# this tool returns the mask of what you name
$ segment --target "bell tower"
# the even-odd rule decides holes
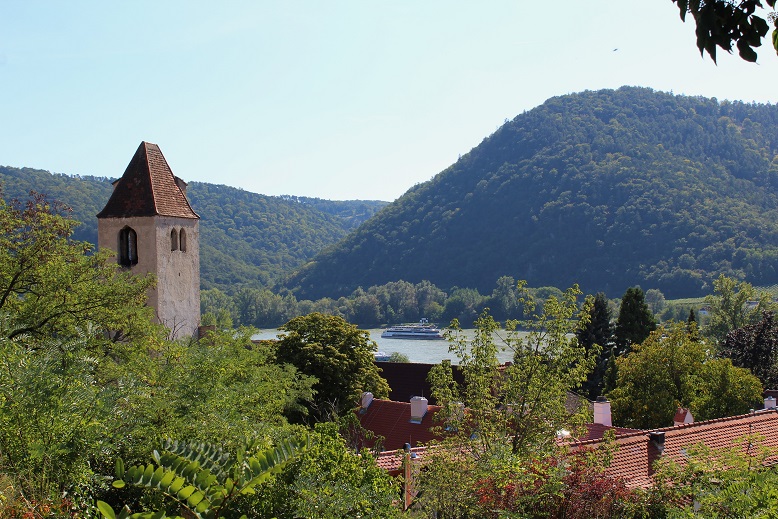
[[[186,183],[174,175],[158,145],[142,141],[121,178],[114,182],[114,190],[105,207],[98,214],[98,249],[111,249],[117,253],[117,262],[123,267],[137,274],[154,273],[157,279],[157,287],[148,291],[148,304],[154,308],[159,322],[170,328],[172,338],[192,337],[196,335],[200,322],[199,216],[192,209],[186,197]]]

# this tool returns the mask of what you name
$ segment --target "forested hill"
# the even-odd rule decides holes
[[[710,279],[720,273],[741,277],[761,286],[778,282],[778,156],[778,106],[723,102],[712,99],[679,96],[626,86],[618,90],[591,91],[553,98],[507,123],[461,159],[428,182],[416,186],[335,247],[319,255],[286,281],[287,287],[295,289],[299,297],[335,296],[398,279],[414,282],[429,280],[441,288],[470,287],[488,293],[501,275],[527,280],[530,286],[568,286],[576,281],[585,289],[620,296],[627,287],[640,284],[643,289],[658,288],[669,297],[698,295],[710,290]]]
[[[387,203],[376,201],[332,201],[292,196],[278,197],[261,195],[226,186],[191,181],[186,192],[194,209],[201,217],[201,283],[203,288],[220,287],[228,293],[241,286],[261,287],[271,285],[285,272],[305,262],[322,249],[342,239],[347,232],[367,219]],[[0,166],[0,184],[5,199],[25,199],[31,190],[45,194],[51,199],[60,201],[72,207],[73,217],[83,223],[76,230],[75,239],[97,243],[97,221],[95,216],[106,203],[112,190],[111,179],[95,177],[52,174],[46,171]]]

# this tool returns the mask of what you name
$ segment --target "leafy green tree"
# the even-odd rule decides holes
[[[723,345],[720,349],[720,354],[732,360],[734,365],[748,369],[757,376],[764,386],[769,388],[778,387],[778,327],[773,312],[765,312],[761,321],[731,331],[727,334]]]
[[[70,239],[77,222],[68,218],[65,207],[33,194],[27,204],[0,200],[0,475],[6,475],[31,500],[67,495],[75,496],[97,482],[96,471],[115,447],[115,425],[122,422],[122,389],[117,383],[117,366],[135,356],[144,355],[158,343],[160,330],[151,323],[151,310],[145,306],[146,290],[154,281],[149,277],[137,277],[121,270],[107,253],[92,253],[91,245]]]
[[[177,435],[190,441],[211,442],[218,438],[224,448],[234,451],[245,438],[267,438],[273,436],[274,431],[287,425],[286,416],[295,417],[305,412],[305,404],[313,398],[315,377],[300,372],[292,365],[275,363],[275,349],[270,342],[252,343],[251,336],[257,331],[252,328],[211,332],[202,340],[188,344],[173,344],[159,352],[158,361],[136,376],[143,376],[147,383],[136,387],[136,392],[128,400],[134,405],[133,412],[139,416],[155,417],[146,423],[145,444],[155,444],[163,438]],[[134,435],[140,435],[142,430],[138,425]]]
[[[660,290],[656,289],[650,289],[645,292],[645,301],[649,308],[649,309],[654,316],[661,314],[665,310],[666,306],[666,301],[664,295]]]
[[[476,322],[475,336],[471,339],[456,332],[451,339],[450,350],[458,359],[464,383],[461,387],[453,378],[450,364],[444,363],[434,368],[429,375],[434,398],[444,407],[440,417],[447,423],[446,431],[459,443],[468,445],[476,457],[506,451],[509,455],[536,456],[556,448],[555,439],[557,430],[571,427],[575,420],[564,407],[567,391],[577,388],[586,378],[593,366],[598,350],[595,346],[587,353],[572,334],[589,319],[591,300],[581,310],[576,299],[581,293],[577,286],[567,289],[562,298],[550,297],[544,305],[541,313],[534,313],[534,301],[528,294],[522,282],[518,288],[526,314],[534,317],[523,321],[508,321],[506,331],[499,344],[495,342],[498,325],[485,311]],[[496,355],[501,348],[512,352],[512,364],[501,367]],[[461,412],[463,404],[468,412]]]
[[[725,0],[691,1],[687,0],[672,0],[680,10],[681,19],[685,21],[686,15],[691,14],[696,24],[696,42],[701,55],[708,54],[716,63],[717,47],[731,53],[733,49],[733,43],[737,47],[739,56],[746,61],[755,62],[758,57],[754,47],[759,47],[769,31],[768,21],[755,13],[757,8],[761,9],[765,6],[761,0],[741,0],[736,2]],[[778,53],[778,23],[772,34],[772,42],[774,49]],[[765,0],[765,4],[771,8],[775,7],[776,0]]]
[[[287,333],[280,337],[277,346],[277,362],[292,364],[303,374],[315,377],[319,380],[314,384],[315,396],[308,404],[309,415],[316,421],[325,419],[332,414],[338,414],[350,410],[357,403],[361,392],[370,391],[378,398],[388,397],[389,388],[386,380],[382,378],[374,362],[373,352],[377,350],[375,343],[370,340],[368,332],[361,330],[339,317],[313,313],[308,315],[294,318],[279,329]]]
[[[6,324],[4,332],[9,339],[24,338],[29,341],[51,337],[65,338],[78,336],[78,331],[88,323],[102,330],[121,330],[124,341],[146,333],[152,310],[145,307],[146,291],[154,282],[153,277],[139,277],[122,270],[111,258],[111,253],[101,251],[94,254],[90,244],[69,239],[78,222],[66,217],[67,208],[40,195],[32,194],[32,198],[24,205],[19,202],[8,204],[0,198],[0,312],[13,317]],[[105,340],[121,338],[115,333]]]
[[[614,332],[617,349],[617,355],[622,355],[630,350],[631,346],[643,342],[656,327],[656,322],[644,299],[644,293],[640,287],[632,287],[627,290],[622,298]]]
[[[673,519],[696,517],[737,518],[768,518],[778,516],[778,472],[766,461],[776,455],[776,448],[766,446],[764,435],[750,434],[735,440],[732,445],[713,449],[701,443],[687,447],[684,463],[680,463],[669,457],[663,457],[657,462],[655,478],[655,493],[662,496],[664,502],[678,504],[666,507],[667,517]]]
[[[705,303],[709,310],[709,316],[707,322],[702,331],[705,336],[710,339],[718,346],[722,346],[729,332],[757,322],[761,319],[763,312],[776,309],[769,294],[765,292],[757,292],[751,284],[721,275],[713,282],[715,294],[706,296]]]
[[[594,368],[582,385],[583,392],[590,400],[594,400],[603,393],[605,374],[613,347],[613,327],[611,323],[612,316],[605,293],[598,293],[593,299],[589,320],[576,331],[576,336],[579,345],[584,347],[587,354],[596,348],[597,354]]]
[[[389,362],[404,363],[409,363],[410,361],[407,355],[404,354],[399,352],[392,352],[389,356]]]
[[[98,383],[97,363],[90,351],[90,337],[99,331],[86,327],[78,338],[63,341],[59,340],[37,341],[33,350],[21,341],[9,340],[6,336],[0,337],[0,474],[8,475],[29,499],[42,499],[66,492],[72,492],[77,486],[94,484],[92,465],[95,455],[111,446],[111,422],[116,418],[117,406],[115,391]],[[6,317],[0,326],[5,333]]]
[[[654,332],[642,344],[634,344],[631,352],[617,359],[618,377],[615,389],[607,395],[612,404],[614,422],[621,426],[645,429],[669,426],[678,407],[690,408],[694,416],[699,419],[709,419],[747,412],[761,397],[761,384],[748,370],[734,367],[726,360],[712,358],[708,348],[704,343],[694,339],[686,330],[685,323],[676,323],[669,329],[660,329]]]
[[[401,513],[395,504],[399,494],[398,481],[391,478],[387,472],[378,466],[368,451],[356,452],[349,449],[339,433],[337,423],[318,423],[310,435],[310,446],[286,467],[267,491],[268,500],[272,503],[268,515],[280,519],[293,519],[301,517],[313,517],[350,519],[356,517],[383,519],[400,517]]]

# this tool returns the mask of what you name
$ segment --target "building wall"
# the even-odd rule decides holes
[[[159,321],[171,330],[171,337],[178,338],[195,336],[200,322],[200,300],[199,289],[200,285],[199,252],[199,220],[159,216],[151,217],[105,218],[98,219],[98,248],[119,251],[119,232],[126,226],[131,227],[137,234],[138,263],[129,269],[136,274],[154,273],[157,278],[156,288],[149,290],[147,302],[155,311]],[[182,228],[186,234],[187,251],[180,251],[180,242],[177,250],[171,250],[171,232],[174,228],[179,233]]]

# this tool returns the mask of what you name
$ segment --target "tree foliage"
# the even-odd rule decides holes
[[[716,63],[717,47],[731,53],[735,44],[740,58],[752,62],[757,61],[757,54],[754,48],[761,46],[763,38],[768,34],[769,28],[768,20],[755,13],[757,8],[761,9],[765,6],[761,0],[741,0],[737,1],[725,0],[672,0],[679,7],[681,20],[685,21],[687,14],[691,14],[696,24],[696,42],[701,55],[708,54]],[[778,21],[772,33],[771,44],[778,53]],[[777,0],[764,0],[767,6],[774,8]]]
[[[7,338],[27,337],[37,339],[56,336],[62,338],[76,336],[78,329],[90,324],[102,330],[120,330],[126,338],[150,321],[149,309],[144,309],[146,290],[154,281],[152,277],[140,277],[121,270],[106,251],[92,254],[92,245],[70,239],[77,222],[66,217],[67,208],[38,194],[33,194],[27,203],[14,201],[9,204],[0,198],[0,312],[14,317],[6,321],[5,333]]]
[[[125,470],[123,461],[119,459],[116,466],[116,479],[112,485],[117,488],[123,488],[127,483],[156,490],[176,504],[180,511],[190,518],[205,519],[236,517],[230,513],[230,506],[238,497],[256,494],[256,487],[281,470],[307,444],[292,440],[288,440],[263,452],[251,444],[242,446],[234,455],[224,451],[219,445],[167,441],[162,452],[153,451],[154,463],[132,466]],[[99,501],[98,508],[105,519],[163,519],[167,517],[181,518],[178,513],[163,509],[155,512],[133,512],[125,505],[118,515],[108,503]]]
[[[613,327],[611,323],[612,318],[607,299],[603,293],[599,293],[594,297],[591,307],[589,319],[576,332],[576,337],[580,346],[584,347],[586,352],[597,351],[594,368],[582,385],[582,391],[590,400],[594,400],[599,396],[603,394],[604,380],[609,359],[613,351]]]
[[[617,355],[622,355],[628,352],[633,345],[642,343],[656,327],[656,320],[645,302],[643,291],[638,287],[630,287],[622,298],[618,316],[616,321],[614,333],[617,350]]]
[[[778,327],[773,312],[764,312],[761,320],[754,324],[747,325],[731,331],[727,334],[719,353],[732,360],[733,365],[749,369],[756,376],[766,388],[778,387]]]
[[[772,223],[778,216],[773,202],[778,188],[778,163],[773,162],[778,148],[778,107],[673,95],[640,88],[624,88],[558,96],[506,123],[433,179],[414,187],[350,235],[306,265],[283,284],[300,298],[339,297],[352,292],[358,286],[367,287],[401,279],[414,283],[425,279],[448,292],[455,286],[491,293],[496,278],[509,275],[526,280],[530,286],[568,286],[577,281],[588,293],[602,291],[614,298],[635,284],[660,290],[668,298],[700,296],[710,292],[710,281],[723,272],[766,287],[778,282],[778,231]]]
[[[556,431],[570,427],[576,420],[565,408],[567,391],[577,388],[587,377],[598,351],[596,347],[587,352],[571,334],[589,318],[591,301],[581,310],[576,302],[580,292],[577,286],[568,289],[561,298],[552,297],[544,304],[541,312],[534,313],[534,302],[525,291],[523,283],[518,283],[520,299],[531,319],[507,322],[505,335],[495,342],[498,331],[497,323],[485,312],[476,322],[476,334],[471,340],[457,333],[451,337],[450,351],[457,356],[464,382],[461,387],[454,379],[449,363],[444,362],[429,372],[433,395],[443,409],[439,418],[447,423],[448,433],[471,448],[475,456],[504,450],[512,455],[544,452],[555,447]],[[512,352],[512,364],[501,367],[496,357],[499,349],[507,349]],[[517,333],[519,327],[526,333]]]
[[[673,424],[673,417],[678,407],[690,408],[696,419],[710,419],[745,413],[761,399],[762,387],[758,379],[745,369],[734,367],[729,359],[715,359],[705,343],[695,339],[686,329],[685,323],[676,323],[669,329],[659,328],[640,344],[633,344],[631,352],[617,359],[618,377],[615,389],[607,395],[612,404],[614,422],[620,426],[645,429],[669,426]]]
[[[307,404],[313,420],[319,420],[351,410],[363,392],[370,391],[379,399],[388,396],[389,388],[374,362],[373,352],[377,350],[375,343],[369,339],[369,334],[339,317],[315,313],[304,316],[296,317],[280,328],[285,334],[279,338],[276,355],[278,362],[291,364],[304,374],[318,378],[313,387],[316,396]]]
[[[348,449],[343,438],[339,434],[336,422],[318,423],[311,434],[311,445],[286,467],[266,494],[271,500],[267,516],[282,519],[295,519],[301,517],[314,517],[350,519],[356,517],[380,519],[388,519],[402,516],[395,504],[399,492],[398,483],[385,470],[377,466],[371,454],[366,451],[358,452]]]
[[[719,346],[723,344],[729,332],[757,322],[764,312],[776,308],[767,292],[759,292],[749,283],[722,275],[713,282],[715,294],[706,296],[705,301],[709,315],[703,330],[704,335]]]

